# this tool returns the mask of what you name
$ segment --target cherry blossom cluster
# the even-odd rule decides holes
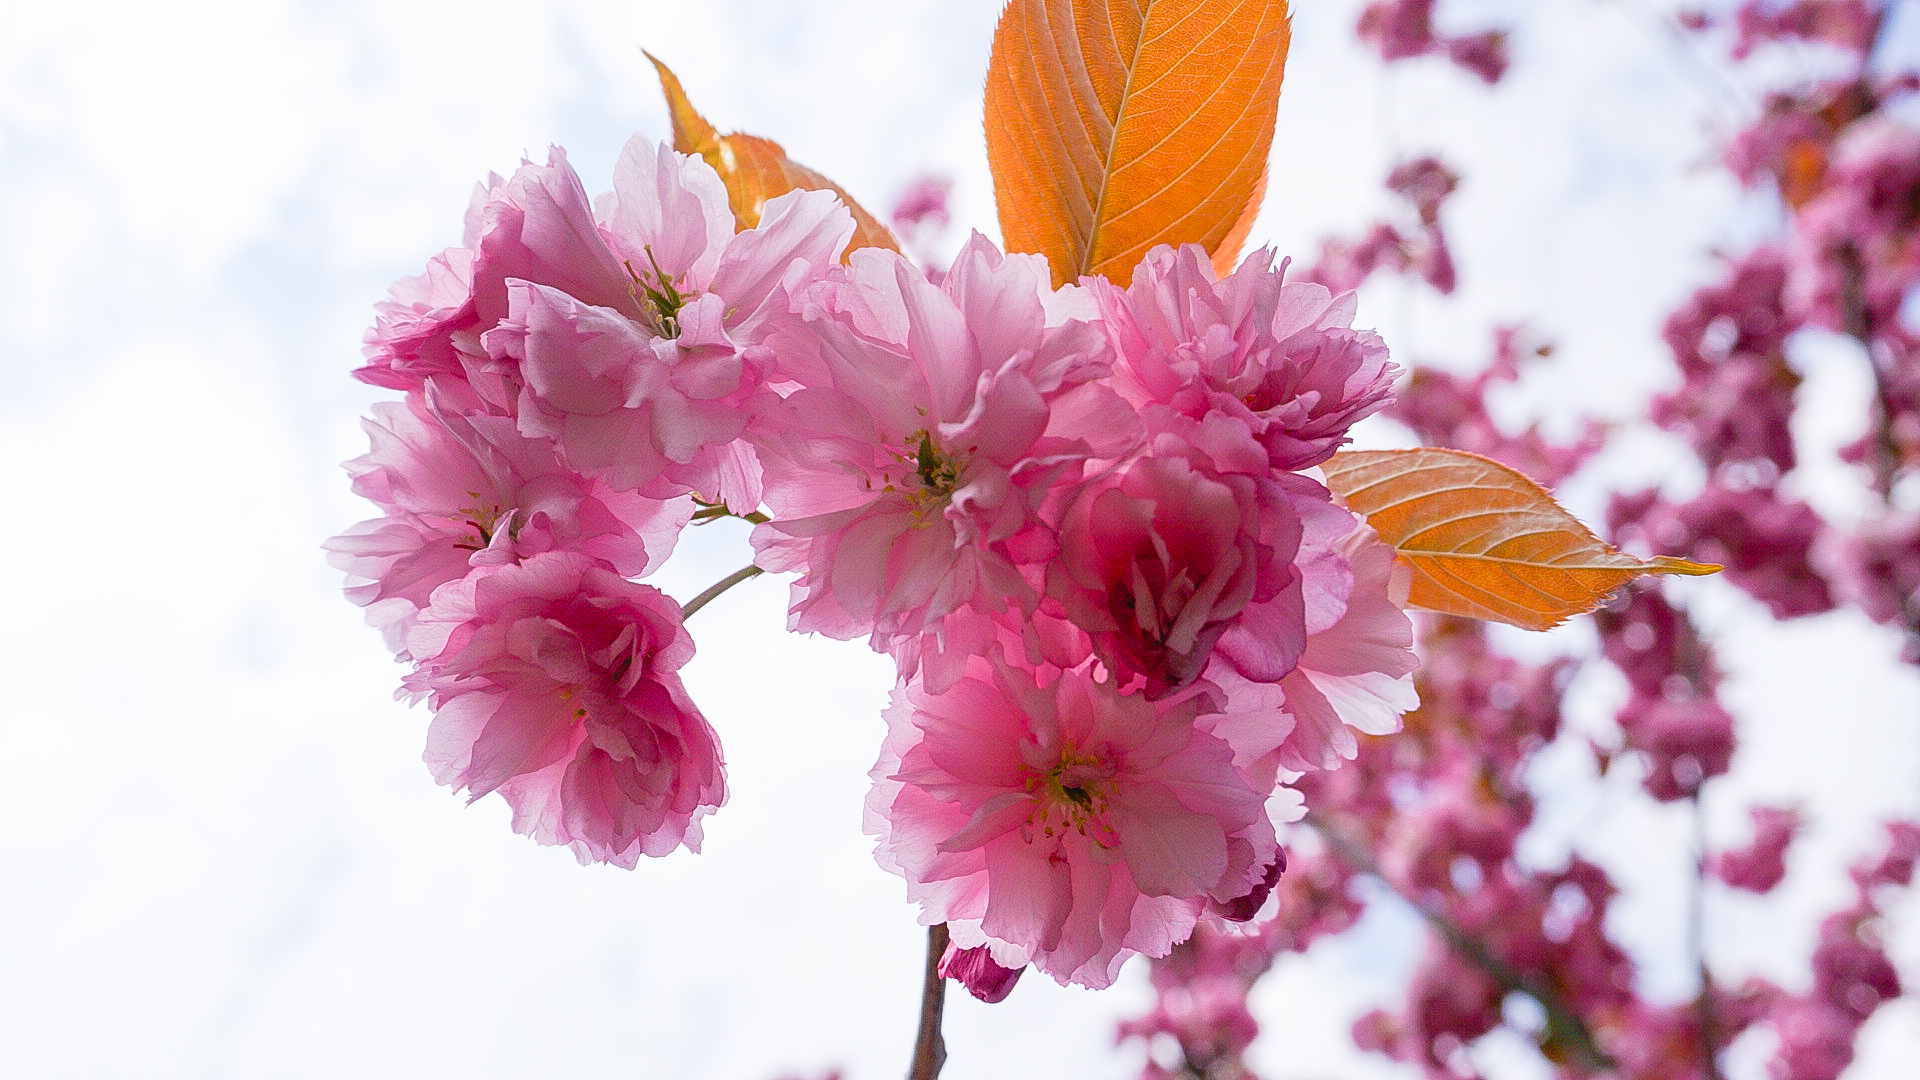
[[[694,652],[677,604],[657,589],[634,581],[659,565],[703,500],[754,506],[759,500],[759,468],[739,440],[767,363],[749,343],[784,300],[780,279],[790,263],[825,264],[844,247],[852,223],[833,195],[799,193],[771,202],[759,228],[736,235],[725,192],[710,168],[635,139],[618,162],[614,191],[594,207],[561,152],[479,186],[467,215],[465,243],[434,258],[423,275],[397,284],[371,333],[362,380],[406,393],[367,420],[372,452],[349,463],[355,489],[384,512],[328,543],[353,598],[413,669],[401,691],[433,706],[426,758],[437,780],[478,798],[496,790],[513,806],[515,828],[545,843],[569,845],[581,859],[623,864],[701,842],[700,823],[726,796],[719,739],[687,695],[678,673]]]
[[[1660,543],[1681,543],[1704,559],[1727,555],[1728,577],[1783,617],[1817,613],[1845,603],[1906,632],[1911,658],[1920,659],[1920,349],[1911,302],[1920,274],[1920,132],[1901,111],[1920,88],[1920,73],[1884,69],[1872,59],[1891,22],[1891,4],[1846,2],[1744,3],[1732,15],[1735,58],[1787,45],[1824,49],[1829,75],[1768,93],[1759,115],[1726,145],[1725,166],[1750,188],[1777,197],[1789,223],[1782,235],[1729,260],[1721,281],[1705,286],[1669,319],[1665,331],[1683,380],[1656,404],[1655,420],[1688,441],[1708,472],[1705,487],[1692,499],[1671,502],[1652,492],[1620,497],[1611,514],[1617,530]],[[1823,333],[1851,338],[1872,377],[1874,396],[1865,431],[1842,455],[1861,470],[1876,504],[1855,522],[1826,521],[1780,481],[1797,463],[1789,424],[1800,379],[1787,356],[1796,336]],[[1714,33],[1716,21],[1699,15],[1693,26]]]
[[[1913,876],[1920,826],[1893,821],[1854,867],[1852,895],[1821,920],[1801,991],[1756,978],[1729,984],[1703,951],[1694,997],[1677,1003],[1650,1000],[1638,990],[1635,960],[1606,931],[1618,887],[1603,868],[1570,851],[1558,867],[1517,854],[1537,808],[1529,774],[1546,748],[1578,746],[1591,757],[1595,784],[1658,801],[1676,821],[1699,816],[1699,799],[1738,764],[1738,719],[1722,699],[1713,646],[1660,587],[1639,585],[1595,615],[1600,657],[1527,663],[1502,655],[1479,625],[1443,618],[1421,627],[1420,705],[1393,740],[1361,739],[1356,761],[1296,783],[1313,812],[1281,834],[1290,858],[1271,917],[1244,927],[1206,926],[1152,967],[1156,1006],[1120,1029],[1148,1046],[1143,1078],[1250,1079],[1247,1052],[1258,1030],[1247,997],[1264,972],[1321,938],[1346,932],[1384,887],[1428,923],[1427,944],[1402,1001],[1360,1019],[1355,1043],[1435,1077],[1480,1075],[1479,1042],[1498,1030],[1535,1044],[1552,1075],[1718,1080],[1727,1047],[1753,1031],[1777,1080],[1835,1080],[1851,1062],[1861,1025],[1905,989],[1887,954],[1882,915]],[[1681,303],[1664,327],[1678,386],[1652,402],[1651,419],[1690,449],[1705,483],[1678,497],[1661,490],[1616,495],[1608,523],[1615,538],[1724,562],[1727,580],[1784,620],[1850,605],[1920,641],[1920,440],[1920,362],[1912,323],[1920,246],[1920,135],[1888,105],[1911,100],[1915,76],[1869,63],[1891,5],[1831,0],[1811,3],[1743,3],[1727,17],[1689,16],[1687,25],[1722,42],[1735,61],[1786,45],[1828,50],[1832,77],[1769,94],[1758,116],[1724,148],[1728,171],[1781,201],[1786,229],[1725,263],[1725,272]],[[1593,421],[1564,443],[1493,421],[1486,399],[1549,349],[1520,328],[1498,330],[1489,364],[1474,376],[1414,366],[1389,412],[1428,444],[1465,448],[1510,463],[1550,486],[1576,473],[1611,433]],[[1877,498],[1861,521],[1831,522],[1793,494],[1796,334],[1843,334],[1859,345],[1877,388],[1864,436],[1844,454]],[[1442,199],[1459,177],[1429,158],[1402,167],[1388,183],[1419,228],[1383,222],[1358,243],[1333,241],[1306,276],[1352,288],[1377,270],[1408,275],[1448,291],[1411,252],[1444,248],[1440,202],[1423,203],[1407,175],[1446,176]],[[1751,840],[1730,848],[1696,850],[1692,905],[1712,905],[1728,888],[1766,895],[1789,876],[1789,848],[1818,808],[1750,805]],[[1609,733],[1567,731],[1562,696],[1578,667],[1604,659],[1626,691]],[[1432,4],[1371,4],[1359,32],[1389,60],[1430,53]]]
[[[1455,268],[1438,215],[1439,208],[1457,185],[1460,178],[1437,159],[1427,156],[1396,166],[1388,177],[1387,186],[1413,210],[1407,223],[1379,221],[1358,242],[1332,238],[1323,242],[1320,259],[1304,275],[1340,292],[1356,289],[1372,274],[1382,271],[1415,275],[1443,294],[1451,293],[1455,286]]]
[[[620,866],[700,843],[700,821],[725,798],[720,742],[679,679],[693,649],[678,605],[645,583],[689,522],[730,515],[752,521],[756,569],[792,573],[790,629],[870,642],[900,673],[866,816],[881,865],[903,877],[925,923],[950,927],[946,971],[984,997],[1001,996],[1028,963],[1063,981],[1104,987],[1130,954],[1164,955],[1202,920],[1251,918],[1282,871],[1274,818],[1298,812],[1287,781],[1353,756],[1356,731],[1387,733],[1412,704],[1412,626],[1397,602],[1393,552],[1314,477],[1357,420],[1388,405],[1396,370],[1378,336],[1351,328],[1355,303],[1256,255],[1220,279],[1199,247],[1149,251],[1125,288],[1096,277],[1055,289],[1043,258],[1004,254],[976,234],[938,275],[885,248],[847,249],[854,221],[833,192],[793,192],[766,202],[756,227],[737,231],[722,181],[705,162],[635,138],[618,161],[611,192],[592,202],[561,153],[480,186],[462,242],[395,289],[371,334],[361,379],[405,394],[368,420],[372,452],[350,463],[355,489],[383,512],[329,543],[350,592],[412,670],[401,691],[432,706],[427,758],[437,779],[476,798],[498,791],[513,807],[518,831]]]

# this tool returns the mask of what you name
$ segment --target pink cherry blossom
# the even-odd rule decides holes
[[[1499,82],[1509,65],[1506,33],[1498,29],[1443,40],[1445,56],[1454,64],[1472,73],[1489,85]]]
[[[1230,420],[1266,453],[1272,470],[1293,471],[1321,463],[1346,441],[1346,430],[1387,403],[1396,372],[1377,334],[1349,329],[1356,308],[1350,295],[1336,297],[1316,283],[1283,283],[1284,267],[1272,269],[1270,252],[1256,252],[1227,277],[1216,281],[1204,249],[1188,244],[1177,251],[1163,246],[1147,253],[1124,292],[1102,280],[1089,280],[1117,350],[1115,388],[1139,407],[1154,430],[1184,431],[1213,417]],[[1245,468],[1221,459],[1219,468]]]
[[[742,388],[744,369],[740,355],[717,322],[721,299],[708,294],[676,310],[676,335],[660,337],[617,311],[589,306],[556,289],[517,281],[510,283],[508,316],[482,339],[492,354],[513,359],[523,371],[525,384],[520,403],[521,426],[530,433],[556,439],[576,466],[621,490],[647,489],[665,473],[694,463],[704,447],[732,442],[744,431],[744,416],[733,399]]]
[[[1470,376],[1428,367],[1415,368],[1403,381],[1386,414],[1413,429],[1424,444],[1465,450],[1498,460],[1551,489],[1575,472],[1603,446],[1609,430],[1597,421],[1587,419],[1578,438],[1568,444],[1544,440],[1537,424],[1515,434],[1495,420],[1488,410],[1488,402],[1498,389],[1515,384],[1525,373],[1527,366],[1546,357],[1552,350],[1522,327],[1505,326],[1493,328],[1491,355],[1485,368]]]
[[[1345,534],[1329,543],[1323,529],[1312,529],[1299,561],[1306,581],[1306,640],[1297,665],[1277,680],[1261,679],[1235,657],[1244,655],[1231,636],[1223,639],[1222,656],[1208,670],[1205,678],[1228,691],[1228,706],[1211,722],[1214,730],[1234,746],[1242,764],[1262,775],[1334,768],[1357,752],[1355,733],[1386,734],[1399,729],[1401,715],[1419,705],[1412,674],[1418,666],[1412,623],[1403,609],[1410,571],[1395,565],[1393,549],[1379,540],[1371,529],[1348,514]]]
[[[365,381],[397,389],[418,390],[426,376],[438,374],[476,379],[495,406],[506,411],[517,388],[510,376],[500,385],[497,370],[480,377],[473,367],[486,365],[478,335],[497,324],[507,313],[506,281],[512,277],[557,287],[585,304],[631,308],[630,279],[599,233],[584,189],[559,148],[554,146],[544,167],[527,162],[508,179],[493,176],[477,190],[467,214],[465,244],[438,257],[422,277],[401,282],[368,338],[367,365],[355,373]]]
[[[1856,866],[1852,874],[1857,885],[1867,894],[1882,885],[1905,886],[1913,882],[1917,863],[1920,863],[1920,823],[1909,821],[1887,822],[1888,848],[1879,859],[1866,861]]]
[[[1854,1039],[1860,1024],[1844,1010],[1818,999],[1799,999],[1783,1003],[1769,1018],[1779,1041],[1771,1074],[1779,1080],[1837,1080],[1854,1059]]]
[[[1813,563],[1834,583],[1837,593],[1875,620],[1907,628],[1910,635],[1920,632],[1920,513],[1895,510],[1846,532],[1831,530],[1819,537],[1813,552]]]
[[[1603,653],[1626,678],[1634,695],[1650,699],[1664,696],[1671,685],[1697,695],[1714,693],[1720,682],[1712,648],[1700,635],[1682,610],[1673,605],[1656,586],[1637,584],[1593,616],[1601,635]]]
[[[1423,55],[1433,49],[1435,40],[1432,24],[1433,0],[1373,0],[1363,11],[1356,30],[1360,39],[1375,46],[1384,60],[1391,61]]]
[[[949,177],[937,175],[923,175],[911,181],[895,201],[889,215],[892,230],[902,242],[905,250],[924,266],[931,280],[938,282],[943,274],[930,265],[933,250],[951,222],[950,198],[953,182]]]
[[[787,270],[803,268],[797,282],[837,258],[852,233],[852,216],[831,192],[791,192],[767,202],[757,228],[736,234],[724,187],[707,163],[634,138],[616,166],[614,191],[602,201],[605,241],[628,275],[627,299],[616,306],[591,303],[576,294],[533,281],[509,282],[507,316],[481,340],[490,355],[521,367],[524,387],[518,406],[523,428],[558,439],[576,465],[622,489],[662,494],[691,489],[711,501],[751,510],[761,501],[757,462],[735,441],[744,430],[749,399],[760,392],[762,364],[749,361],[765,318],[784,309]]]
[[[403,684],[409,692],[427,696],[434,711],[425,757],[437,781],[478,798],[497,789],[514,809],[514,828],[542,843],[568,845],[579,859],[633,867],[641,854],[659,857],[682,845],[698,850],[701,820],[726,798],[718,739],[686,694],[677,673],[694,652],[675,603],[653,587],[633,583],[582,554],[553,550],[513,564],[482,567],[438,590],[409,637],[408,647],[421,665]]]
[[[1262,796],[1233,765],[1230,748],[1193,723],[1208,700],[1189,693],[1152,701],[1140,695],[1123,695],[1084,668],[1055,674],[1044,685],[1024,670],[974,658],[961,679],[941,695],[912,682],[896,693],[866,818],[882,865],[907,879],[909,899],[921,905],[923,923],[947,922],[958,948],[989,946],[993,962],[1008,969],[1030,962],[1063,983],[1105,987],[1132,952],[1161,955],[1191,932],[1205,900],[1232,901],[1263,883],[1278,851]]]
[[[554,438],[572,465],[617,487],[665,497],[689,491],[748,510],[760,503],[757,461],[737,440],[760,367],[750,360],[768,314],[786,310],[785,275],[792,266],[821,267],[836,259],[852,233],[852,217],[832,192],[795,191],[767,201],[757,228],[736,234],[724,187],[706,162],[633,138],[616,166],[614,189],[596,210],[557,147],[545,166],[526,164],[509,179],[491,178],[469,211],[466,244],[434,260],[425,276],[400,283],[372,333],[364,380],[414,391],[430,376],[469,382],[492,411],[517,418],[526,435]]]
[[[1032,608],[1036,594],[1018,569],[1050,556],[1055,540],[1037,511],[1059,479],[1077,476],[1099,441],[1131,438],[1132,412],[1092,380],[1105,372],[1105,339],[1050,288],[1045,262],[1036,256],[1004,256],[976,234],[938,287],[892,251],[868,248],[795,295],[793,321],[770,337],[787,395],[757,416],[751,436],[760,452],[773,521],[755,530],[756,561],[766,569],[802,571],[793,585],[791,628],[850,638],[870,633],[875,649],[893,652],[905,671],[916,671],[923,653],[940,661],[939,680],[951,680],[967,650],[954,639],[973,607],[985,612]]]
[[[1868,925],[1872,911],[1840,911],[1823,919],[1812,961],[1815,994],[1863,1022],[1881,1003],[1901,996],[1901,981],[1874,929]]]
[[[1254,603],[1268,604],[1261,636],[1278,677],[1292,668],[1306,642],[1298,575],[1290,566],[1302,536],[1298,513],[1276,484],[1244,475],[1211,473],[1178,454],[1179,442],[1170,438],[1117,473],[1082,486],[1062,522],[1059,556],[1047,567],[1047,598],[1054,608],[1091,636],[1095,654],[1124,678],[1143,676],[1149,694],[1160,694],[1189,683],[1205,668],[1217,642]]]
[[[693,508],[689,498],[664,501],[614,491],[577,473],[560,460],[552,441],[525,437],[508,417],[459,411],[435,375],[403,403],[376,403],[364,425],[373,443],[371,452],[348,463],[355,491],[386,511],[386,517],[362,523],[326,543],[333,564],[348,573],[347,593],[389,637],[389,645],[400,652],[415,615],[438,586],[466,575],[472,566],[501,564],[554,549],[579,551],[630,577],[645,574],[666,558]]]
[[[1663,331],[1685,380],[1678,390],[1655,399],[1653,413],[1656,422],[1685,436],[1710,468],[1731,461],[1766,460],[1783,473],[1796,464],[1789,422],[1800,378],[1787,363],[1786,342],[1792,326],[1779,315],[1787,272],[1780,252],[1764,246],[1729,265],[1727,282],[1699,290],[1689,303],[1670,316]]]

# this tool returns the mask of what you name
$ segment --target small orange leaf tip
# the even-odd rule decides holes
[[[720,167],[716,159],[721,149],[721,142],[717,130],[693,107],[677,77],[667,65],[657,57],[643,49],[642,53],[655,67],[668,105],[674,148],[681,153],[701,155],[718,170]]]
[[[701,156],[722,178],[739,231],[757,227],[766,201],[796,189],[833,191],[845,204],[855,221],[855,232],[848,250],[873,246],[899,251],[899,245],[888,229],[862,207],[846,191],[822,175],[790,159],[777,141],[739,132],[723,135],[694,108],[677,76],[660,59],[643,49],[642,53],[656,68],[669,109],[675,151]]]
[[[1704,563],[1665,556],[1656,556],[1649,560],[1651,573],[1690,576],[1706,576],[1721,572],[1724,568],[1721,564]]]
[[[1439,447],[1411,450],[1342,452],[1322,466],[1329,487],[1365,518],[1411,573],[1408,601],[1413,606],[1455,615],[1503,622],[1529,629],[1548,629],[1572,615],[1591,611],[1623,584],[1644,575],[1707,575],[1721,567],[1668,556],[1640,559],[1606,544],[1555,502],[1544,488],[1508,466],[1478,455]]]

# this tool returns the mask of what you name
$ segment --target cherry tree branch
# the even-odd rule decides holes
[[[1613,1058],[1600,1048],[1587,1025],[1548,985],[1506,964],[1480,939],[1437,910],[1409,896],[1392,882],[1367,852],[1318,814],[1309,813],[1303,821],[1323,835],[1336,856],[1358,871],[1374,877],[1420,914],[1449,946],[1507,990],[1524,994],[1538,1003],[1546,1014],[1548,1040],[1565,1047],[1574,1064],[1591,1071],[1607,1071],[1618,1067]]]
[[[941,1030],[944,1007],[945,981],[938,969],[947,948],[949,937],[946,924],[940,923],[930,927],[921,1001],[920,1021],[908,1080],[936,1080],[946,1060],[946,1050]]]
[[[1708,1080],[1723,1080],[1717,1057],[1717,1020],[1712,1001],[1712,979],[1707,960],[1705,934],[1705,904],[1707,865],[1707,847],[1704,810],[1700,798],[1700,791],[1697,786],[1692,795],[1695,878],[1690,899],[1689,928],[1690,943],[1698,966],[1699,989],[1695,1004],[1697,1020],[1700,1030],[1702,1075]]]

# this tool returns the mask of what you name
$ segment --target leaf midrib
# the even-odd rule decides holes
[[[1456,551],[1412,548],[1398,550],[1401,556],[1410,559],[1465,560],[1554,571],[1585,570],[1612,572],[1661,573],[1666,569],[1658,564],[1643,564],[1633,556],[1625,553],[1616,553],[1622,558],[1633,561],[1627,564],[1617,563],[1559,563]]]
[[[1102,171],[1099,193],[1094,205],[1086,244],[1081,252],[1075,269],[1074,280],[1091,273],[1095,265],[1094,252],[1099,243],[1105,202],[1115,174],[1114,157],[1127,110],[1132,98],[1134,75],[1138,71],[1142,53],[1148,42],[1147,29],[1158,0],[1147,0],[1141,11],[1135,45],[1127,66],[1119,104],[1111,123],[1106,146],[1102,156]]]

